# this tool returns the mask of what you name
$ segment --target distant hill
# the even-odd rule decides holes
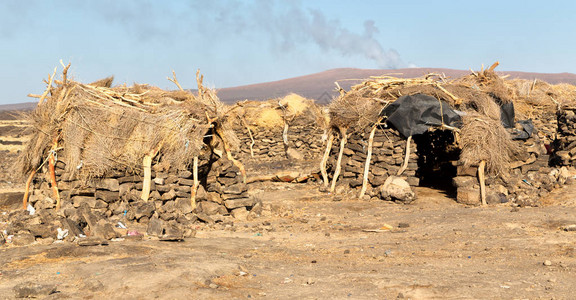
[[[339,85],[343,88],[347,90],[353,85],[361,82],[365,79],[374,76],[389,74],[398,77],[408,78],[421,76],[431,73],[438,73],[443,74],[450,78],[455,78],[471,73],[467,70],[460,70],[437,68],[415,68],[390,70],[380,69],[365,69],[341,68],[308,75],[270,82],[235,87],[223,88],[218,90],[218,95],[221,100],[228,104],[247,99],[252,100],[263,100],[277,97],[281,97],[292,92],[316,100],[320,103],[328,103],[331,99],[337,95],[334,82],[338,81]],[[531,80],[538,79],[554,84],[561,83],[565,83],[576,84],[576,74],[568,73],[536,73],[509,71],[497,72],[502,75],[510,75],[510,79],[514,78],[527,79]]]
[[[0,105],[0,111],[13,111],[32,110],[37,104],[37,102],[24,102],[22,103],[10,104],[6,104]]]
[[[243,100],[262,100],[284,96],[290,93],[295,93],[315,100],[319,103],[328,103],[337,95],[334,82],[338,81],[339,85],[347,91],[353,85],[361,82],[368,77],[386,74],[404,78],[417,77],[430,73],[439,73],[451,78],[456,78],[470,73],[470,70],[461,70],[438,68],[415,68],[387,70],[383,69],[366,69],[340,68],[313,74],[275,81],[235,87],[231,87],[218,89],[218,96],[224,103],[231,104]],[[533,80],[538,79],[554,84],[561,83],[576,84],[576,74],[570,73],[537,73],[510,71],[500,71],[500,75],[510,75],[509,79],[516,78]],[[0,105],[0,111],[33,109],[37,102],[28,102],[18,104]]]

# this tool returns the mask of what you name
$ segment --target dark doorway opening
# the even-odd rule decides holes
[[[412,137],[417,146],[418,158],[418,168],[416,175],[420,180],[419,185],[443,191],[450,197],[456,198],[456,188],[453,184],[453,179],[457,174],[457,170],[456,163],[459,159],[460,155],[460,150],[455,144],[455,137],[453,132],[448,130],[432,130],[423,134]]]

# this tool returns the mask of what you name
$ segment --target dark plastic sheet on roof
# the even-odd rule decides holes
[[[425,94],[416,94],[412,95],[402,96],[385,108],[381,114],[388,117],[387,122],[393,126],[405,137],[426,133],[431,126],[441,126],[442,122],[446,125],[458,128],[462,126],[461,116],[445,102]],[[532,120],[523,120],[516,122],[521,125],[523,130],[515,129],[515,117],[514,104],[511,102],[500,105],[500,117],[502,125],[509,130],[512,139],[517,140],[526,140],[532,135],[534,128]]]
[[[382,115],[387,116],[387,122],[392,125],[405,137],[426,133],[431,126],[441,126],[442,122],[446,125],[459,128],[462,124],[460,115],[445,102],[428,95],[421,94],[402,96],[388,106],[383,110]]]

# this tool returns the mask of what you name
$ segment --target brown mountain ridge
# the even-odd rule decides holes
[[[387,75],[406,78],[417,77],[430,73],[436,73],[443,74],[449,78],[456,78],[468,74],[470,70],[461,70],[441,68],[417,68],[395,69],[371,69],[339,68],[312,74],[275,81],[218,89],[218,96],[224,103],[229,104],[244,100],[264,100],[284,96],[290,93],[295,93],[311,99],[315,99],[319,103],[328,103],[337,95],[335,83],[337,81],[341,87],[347,90],[353,85],[361,82],[370,76]],[[532,80],[537,79],[553,84],[563,83],[576,84],[576,74],[570,73],[543,73],[508,71],[500,71],[500,75],[508,75],[511,79],[515,78]],[[0,105],[0,111],[33,109],[35,102],[25,102],[16,104]]]

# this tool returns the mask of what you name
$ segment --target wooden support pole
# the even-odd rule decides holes
[[[288,132],[289,126],[287,122],[285,120],[284,124],[283,133],[282,138],[283,136],[283,142],[285,146],[286,150],[288,147]]]
[[[248,132],[249,138],[250,136],[251,144],[249,145],[250,149],[251,157],[255,157],[254,156],[253,146],[255,145],[255,141],[253,137],[253,135],[250,128],[249,127],[244,117],[241,117],[242,122],[243,124],[246,128]]]
[[[23,198],[23,209],[26,210],[27,208],[29,194],[30,190],[30,186],[33,179],[37,171],[38,170],[32,170],[26,182],[25,192]]]
[[[328,174],[327,176],[326,166],[332,146],[334,138],[333,132],[331,128],[328,134],[328,138],[327,142],[326,149],[322,158],[320,166],[320,170],[322,175],[323,183],[325,187],[328,187],[329,183]]]
[[[53,149],[49,155],[49,161],[48,159],[49,167],[49,171],[51,186],[53,193],[54,198],[55,196],[56,202],[56,207],[57,211],[61,206],[61,203],[57,185],[55,171],[55,158],[54,151]]]
[[[141,199],[144,201],[148,201],[149,199],[151,184],[151,165],[153,156],[152,154],[148,154],[144,156],[142,165],[143,165],[144,172],[143,189],[142,187]]]
[[[410,151],[412,136],[409,136],[406,143],[406,147],[405,156],[403,164],[397,173],[397,176],[400,176],[406,169],[409,161]]]
[[[330,190],[330,192],[334,192],[339,175],[340,175],[342,158],[344,150],[347,140],[347,136],[346,134],[347,128],[340,128],[341,141],[340,142],[340,148],[336,166]]]
[[[199,186],[198,169],[198,156],[194,156],[193,163],[193,185],[191,188],[191,204],[192,210],[195,210],[197,206],[196,199],[197,191]]]
[[[372,153],[373,141],[377,126],[375,125],[374,125],[370,133],[368,143],[368,149],[367,156],[364,168],[363,179],[361,190],[359,196],[359,198],[363,197],[365,194],[367,188],[368,180],[368,176],[370,165]]]
[[[487,205],[486,200],[486,195],[485,176],[485,167],[486,161],[482,160],[479,165],[478,170],[478,175],[480,186],[480,191],[481,201],[483,206]]]

